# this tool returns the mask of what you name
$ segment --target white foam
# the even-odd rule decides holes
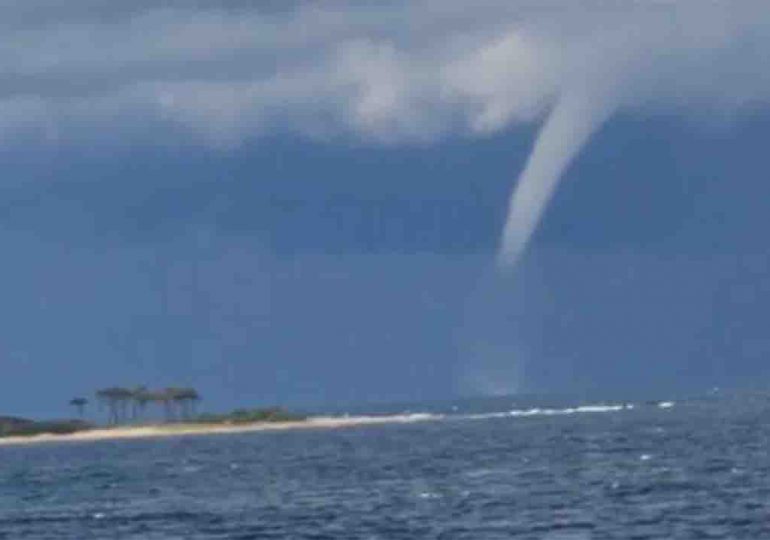
[[[513,410],[508,413],[511,416],[521,417],[532,416],[545,416],[568,415],[583,413],[592,413],[615,412],[629,408],[624,405],[588,405],[561,409],[542,409],[536,408],[524,410]]]
[[[395,417],[404,422],[414,422],[419,421],[434,420],[439,419],[443,416],[441,415],[429,413],[408,413],[410,414],[405,414]]]
[[[507,412],[493,412],[491,413],[470,414],[464,415],[458,415],[457,418],[474,420],[477,419],[488,419],[509,417],[511,413]]]
[[[488,419],[510,417],[558,416],[586,413],[598,413],[617,412],[625,410],[632,410],[634,406],[625,404],[613,404],[609,405],[587,405],[560,409],[552,408],[542,408],[516,409],[505,412],[496,412],[461,416],[462,418],[469,419]]]
[[[318,416],[312,417],[307,420],[307,425],[327,426],[331,427],[378,424],[399,423],[410,423],[443,419],[443,415],[422,412],[420,413],[413,413],[389,415],[367,415],[353,416],[349,415],[341,416]]]
[[[660,402],[658,403],[658,407],[662,409],[665,409],[674,407],[675,403],[670,401],[666,401],[664,402]]]

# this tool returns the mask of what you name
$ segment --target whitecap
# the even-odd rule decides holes
[[[496,412],[462,415],[455,417],[466,420],[475,420],[492,419],[510,417],[514,417],[559,416],[585,413],[589,414],[598,413],[618,412],[633,409],[633,405],[623,404],[612,404],[606,405],[602,404],[600,405],[587,405],[557,409],[558,408],[541,408],[535,407],[527,409],[513,409],[506,412]]]
[[[523,410],[515,410],[509,411],[509,416],[517,416],[521,417],[542,415],[543,416],[569,415],[581,413],[593,413],[614,412],[621,411],[627,408],[625,405],[586,405],[582,406],[560,409],[545,409],[535,408]]]

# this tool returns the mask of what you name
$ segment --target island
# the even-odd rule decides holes
[[[86,412],[91,402],[85,397],[74,397],[68,402],[76,411],[77,418],[53,420],[35,420],[11,416],[0,416],[0,446],[36,443],[89,441],[194,435],[207,435],[297,429],[337,428],[377,424],[414,422],[439,418],[435,415],[417,414],[367,416],[310,416],[280,407],[242,408],[226,413],[207,413],[198,411],[201,396],[194,388],[172,387],[159,390],[151,390],[143,386],[131,388],[115,386],[98,390],[94,393],[97,411],[106,417],[102,422],[86,420]]]

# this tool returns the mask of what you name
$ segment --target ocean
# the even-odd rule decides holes
[[[290,538],[325,539],[484,539],[511,538],[561,540],[608,539],[770,539],[770,395],[755,394],[670,402],[620,403],[524,404],[505,399],[425,407],[429,420],[350,428],[196,436],[122,441],[77,442],[0,447],[0,539],[235,539]]]

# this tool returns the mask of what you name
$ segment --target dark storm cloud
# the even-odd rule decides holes
[[[84,138],[78,131],[88,126],[92,134],[114,130],[117,117],[124,123],[177,125],[213,144],[229,144],[270,129],[289,130],[315,137],[344,133],[376,141],[409,141],[430,139],[444,133],[490,133],[514,124],[539,121],[561,95],[579,89],[603,107],[671,106],[702,111],[705,107],[733,111],[767,104],[770,79],[766,62],[770,19],[761,2],[697,2],[690,0],[626,4],[553,2],[549,3],[487,1],[473,4],[474,18],[468,19],[468,2],[428,0],[388,4],[334,1],[322,3],[160,2],[115,3],[80,0],[65,2],[38,1],[0,5],[4,47],[0,51],[0,132],[6,139],[37,128],[49,139]]]

